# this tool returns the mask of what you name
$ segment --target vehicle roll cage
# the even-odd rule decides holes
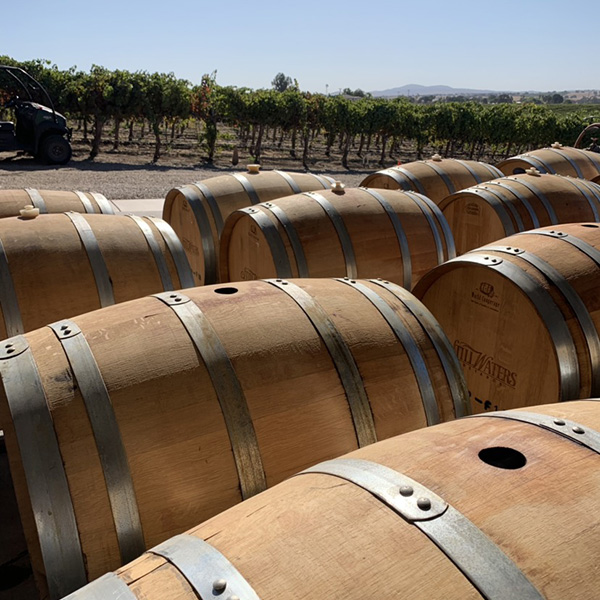
[[[4,71],[17,82],[20,87],[24,90],[27,96],[30,101],[35,101],[31,91],[41,91],[48,103],[48,108],[50,108],[52,112],[54,122],[57,123],[56,111],[54,105],[50,96],[44,87],[33,77],[21,68],[7,65],[0,65],[0,71]],[[24,75],[25,81],[21,80]]]

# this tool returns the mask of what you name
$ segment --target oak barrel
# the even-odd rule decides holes
[[[125,600],[190,600],[219,597],[250,600],[282,598],[408,598],[415,600],[577,600],[597,599],[600,582],[597,560],[600,549],[600,455],[600,407],[597,400],[539,406],[533,411],[509,411],[480,415],[397,436],[336,459],[319,464],[151,550],[116,573],[108,574],[67,599],[80,600],[114,597]]]
[[[502,172],[495,167],[482,162],[472,160],[444,159],[435,154],[431,159],[411,162],[385,169],[367,176],[360,185],[365,187],[383,189],[399,189],[407,191],[413,191],[423,194],[437,204],[447,196],[465,188],[502,176]]]
[[[220,281],[234,281],[274,277],[340,277],[359,278],[378,277],[397,283],[408,289],[423,275],[435,266],[455,256],[453,237],[447,223],[438,207],[426,197],[414,192],[360,188],[345,189],[338,183],[334,189],[317,193],[313,191],[235,211],[226,221],[221,239]]]
[[[575,222],[600,221],[600,185],[581,179],[559,175],[541,174],[535,169],[528,169],[526,173],[498,179],[465,189],[446,198],[439,206],[447,220],[453,233],[458,255],[498,239],[520,232],[545,226]]]
[[[140,555],[144,550],[311,465],[396,434],[463,415],[468,404],[462,372],[449,343],[427,310],[409,292],[389,282],[311,279],[243,282],[234,286],[208,286],[143,298],[100,310],[10,339],[0,345],[0,411],[15,488],[34,570],[41,588],[47,584],[54,599]]]
[[[563,146],[558,142],[549,147],[539,149],[509,158],[497,164],[498,169],[505,175],[519,174],[532,167],[543,173],[554,174],[560,174],[579,178],[592,179],[600,174],[600,155],[594,152],[573,147]]]
[[[583,223],[542,228],[508,237],[463,255],[433,270],[421,280],[414,292],[433,313],[453,344],[464,369],[474,411],[506,409],[534,405],[544,399],[556,402],[600,395],[600,294],[600,224]]]
[[[0,339],[35,329],[55,320],[72,316],[156,292],[193,286],[193,278],[180,242],[170,226],[160,219],[121,215],[86,215],[69,211],[69,213],[40,215],[34,218],[10,217],[0,220]]]
[[[169,191],[166,197],[163,209],[163,219],[169,222],[182,241],[194,274],[196,285],[214,284],[218,282],[219,262],[219,241],[225,220],[234,211],[244,207],[307,191],[328,189],[333,182],[330,178],[307,173],[295,173],[280,171],[259,172],[257,165],[250,165],[246,173],[234,173],[206,179],[196,183],[175,188]]]
[[[70,211],[85,213],[114,214],[115,210],[110,202],[103,195],[96,192],[65,191],[51,190],[39,190],[31,188],[23,189],[0,189],[0,218],[19,216],[20,210],[29,205],[39,209],[40,214],[51,213],[60,213]]]

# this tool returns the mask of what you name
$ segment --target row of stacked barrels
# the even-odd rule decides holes
[[[429,566],[416,580],[406,562],[395,567],[394,594],[431,584],[421,597],[502,597],[495,594],[508,583],[494,573],[509,572],[510,585],[504,597],[563,597],[571,582],[558,567],[553,575],[531,563],[516,566],[518,556],[529,549],[489,522],[504,508],[482,513],[463,503],[460,486],[437,495],[444,486],[427,469],[452,446],[455,457],[432,469],[440,472],[461,472],[474,490],[483,485],[492,498],[489,467],[517,472],[515,481],[532,502],[547,502],[545,486],[535,493],[530,487],[541,475],[525,466],[534,463],[544,472],[552,465],[552,451],[539,461],[540,450],[521,441],[521,430],[508,428],[505,443],[495,423],[488,432],[481,419],[417,433],[405,441],[397,435],[471,413],[585,397],[594,391],[593,273],[590,263],[558,275],[554,244],[569,244],[563,267],[575,264],[577,250],[594,263],[595,227],[581,224],[518,235],[519,243],[502,240],[476,258],[476,252],[448,261],[454,256],[453,232],[438,205],[447,195],[424,187],[428,179],[406,165],[400,191],[366,187],[348,191],[322,177],[268,172],[214,178],[170,191],[165,203],[165,221],[120,215],[44,215],[43,218],[4,219],[13,222],[1,238],[8,267],[0,274],[18,301],[19,322],[6,317],[11,298],[0,300],[9,337],[0,347],[0,426],[6,430],[6,443],[27,544],[42,595],[58,598],[160,544],[114,576],[106,576],[74,595],[78,598],[259,597],[214,546],[212,537],[234,531],[235,555],[260,597],[309,595],[308,583],[335,595],[362,597],[380,570],[389,570],[380,560],[367,568],[362,588],[347,569],[358,560],[353,550],[335,539],[350,535],[341,527],[334,538],[326,534],[337,549],[330,565],[309,562],[332,552],[312,538],[316,531],[339,527],[330,510],[341,502],[349,512],[337,516],[351,523],[364,511],[370,535],[355,540],[362,557],[373,554],[363,544],[382,546],[372,526],[381,516],[376,507],[352,506],[357,493],[348,488],[348,500],[312,494],[316,485],[322,490],[339,488],[314,474],[341,477],[355,483],[373,479],[373,469],[389,488],[390,476],[405,502],[387,505],[434,541],[408,561]],[[503,175],[489,164],[434,159],[413,164],[435,173],[452,194]],[[573,429],[572,439],[594,438],[594,403],[581,403],[580,412],[549,406],[546,412]],[[74,228],[92,272],[85,274],[63,247],[63,235],[51,233],[59,218]],[[192,535],[165,540],[304,469],[311,470],[200,526],[212,549]],[[48,290],[37,281],[20,293],[19,282],[36,263],[58,256],[50,270]],[[425,524],[445,515],[442,527],[471,540],[458,554]],[[31,253],[19,263],[10,244],[20,226],[45,228],[23,246]],[[508,179],[553,177],[569,180],[568,188],[582,192],[589,208],[594,188],[538,169]],[[78,295],[98,297],[97,305],[65,306],[65,312],[42,314],[42,303],[60,305]],[[328,463],[345,453],[387,439],[358,453],[360,472]],[[546,225],[546,216],[532,216],[534,202],[504,212],[521,215],[521,224]],[[124,285],[144,270],[152,283],[133,285],[130,295],[115,292],[122,274]],[[526,350],[514,350],[523,336],[540,359],[529,375]],[[465,336],[480,321],[476,311],[482,308],[479,332],[492,349],[479,347]],[[555,197],[547,189],[539,205],[561,213],[561,191]],[[589,549],[595,534],[589,521],[575,523]],[[220,285],[192,286],[209,282],[209,274],[238,273]],[[499,392],[523,383],[522,395],[505,402]],[[390,546],[412,544],[419,533],[383,541]],[[121,223],[104,247],[101,233],[110,221]],[[279,190],[259,189],[264,176],[277,177]],[[117,245],[122,240],[138,236],[145,250]],[[476,447],[476,465],[461,465],[459,459]],[[235,240],[239,254],[224,252],[223,239]],[[515,533],[531,513],[515,511]],[[50,281],[60,280],[60,296],[51,301]],[[439,176],[440,168],[459,165],[458,174]],[[246,200],[233,199],[232,182],[246,193]],[[471,374],[487,382],[480,392],[468,377]],[[331,577],[328,584],[310,574],[315,569]],[[205,572],[193,565],[206,550]],[[462,262],[475,265],[477,273],[466,276]],[[216,546],[231,557],[231,548],[216,539]],[[267,569],[261,562],[275,558],[282,562]],[[306,560],[302,573],[297,570],[298,553]],[[517,312],[519,318],[509,339],[510,321]],[[499,197],[496,192],[474,193],[476,197]],[[513,228],[498,237],[521,230],[514,217]],[[250,516],[266,508],[250,528]],[[483,450],[486,438],[500,444]],[[456,447],[468,430],[468,445]],[[300,277],[338,277],[335,279],[287,279]],[[449,505],[459,506],[475,524]],[[277,546],[281,540],[289,547],[287,554]],[[579,515],[591,509],[582,501]],[[244,239],[256,248],[244,251]],[[504,366],[509,354],[516,365]]]

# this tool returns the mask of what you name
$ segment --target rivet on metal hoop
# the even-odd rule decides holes
[[[427,498],[419,498],[417,501],[417,505],[421,510],[426,511],[430,510],[431,508],[431,501]]]

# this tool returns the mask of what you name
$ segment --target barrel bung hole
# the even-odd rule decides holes
[[[523,174],[525,173],[525,169],[518,167],[514,169],[513,170],[513,174]]]
[[[483,462],[491,466],[502,469],[515,470],[524,467],[527,461],[526,457],[520,452],[514,449],[505,447],[490,447],[480,451],[478,455]]]
[[[220,294],[229,295],[234,294],[238,292],[238,289],[234,287],[221,287],[223,288],[218,288],[214,289],[214,292]]]
[[[583,227],[592,228],[596,228],[600,227],[600,225],[588,223],[580,225]]]

